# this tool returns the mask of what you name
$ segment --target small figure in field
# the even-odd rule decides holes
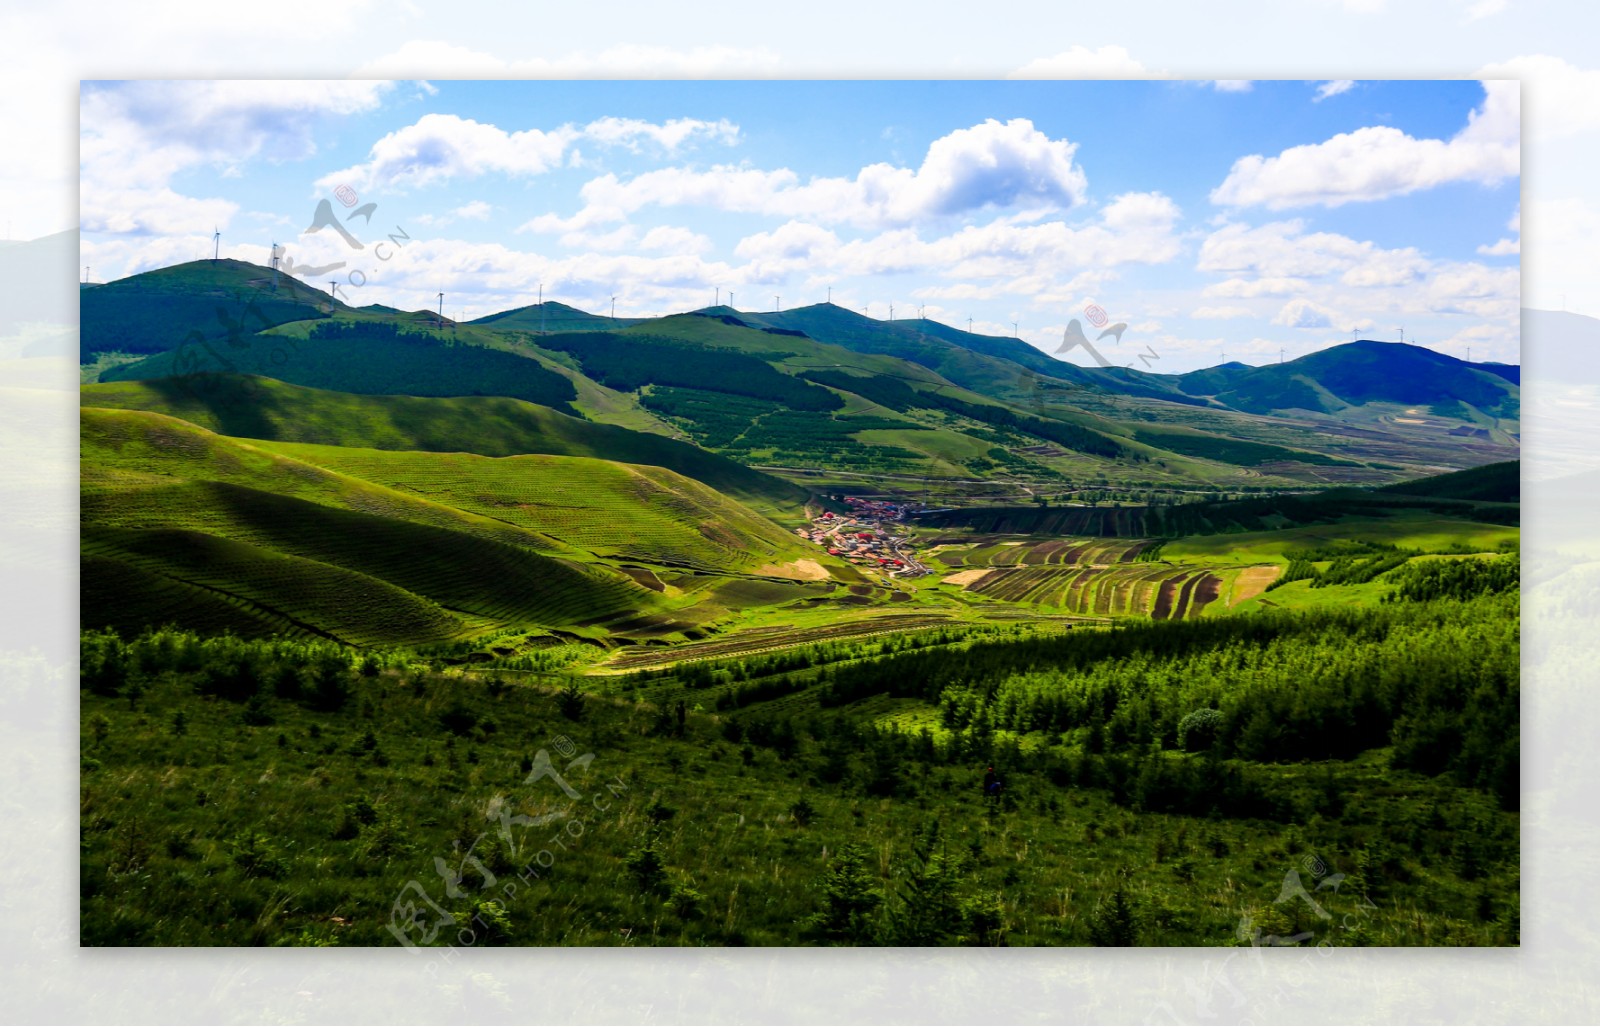
[[[986,771],[983,783],[983,793],[986,800],[997,803],[1002,789],[1002,783],[991,764]]]

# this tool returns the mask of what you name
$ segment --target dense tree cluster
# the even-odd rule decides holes
[[[589,332],[545,336],[538,339],[540,347],[571,353],[581,364],[585,374],[609,387],[628,392],[647,384],[684,387],[759,399],[795,410],[826,411],[838,409],[844,404],[835,393],[782,373],[764,360],[738,351],[688,345],[672,340],[642,335],[623,337],[609,333]]]

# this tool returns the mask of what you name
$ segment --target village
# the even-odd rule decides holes
[[[903,522],[910,507],[906,504],[850,496],[843,499],[852,511],[841,515],[826,510],[814,518],[810,528],[795,528],[796,534],[826,548],[829,554],[841,557],[853,563],[876,569],[893,578],[913,578],[929,573],[929,569],[915,557],[909,535],[895,535],[886,525]]]

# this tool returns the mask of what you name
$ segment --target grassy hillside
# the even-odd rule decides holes
[[[795,558],[799,546],[781,529],[703,486],[665,470],[565,457],[486,458],[302,446],[327,464],[329,453],[340,453],[377,482],[320,466],[249,444],[156,413],[83,409],[84,622],[133,629],[151,616],[202,629],[323,634],[356,645],[427,644],[501,624],[559,627],[638,618],[662,607],[664,596],[623,571],[596,562],[602,556],[675,560],[718,571],[754,569],[766,561]]]
[[[614,318],[590,313],[555,301],[547,301],[541,304],[534,304],[488,315],[467,323],[505,330],[514,330],[545,333],[580,331],[610,330],[636,323],[641,319]]]
[[[80,363],[92,363],[98,353],[155,354],[177,349],[186,342],[205,344],[217,352],[231,352],[243,338],[287,322],[323,318],[348,309],[344,304],[288,275],[275,275],[268,269],[238,260],[191,261],[83,290],[80,296]]]
[[[1192,394],[1213,394],[1218,402],[1246,412],[1264,413],[1291,408],[1325,412],[1377,402],[1427,406],[1441,416],[1464,417],[1463,404],[1494,416],[1517,419],[1519,387],[1504,374],[1482,369],[1452,357],[1418,346],[1364,340],[1330,347],[1285,363],[1219,373],[1218,368],[1181,377],[1181,386]]]
[[[802,547],[789,532],[708,487],[666,469],[585,458],[534,455],[492,458],[460,453],[422,453],[274,442],[260,444],[264,449],[361,479],[395,486],[443,505],[495,518],[602,557],[715,570],[749,570],[767,563],[817,555],[815,547]]]
[[[803,489],[680,441],[578,419],[545,407],[502,397],[427,398],[403,396],[368,396],[305,388],[263,377],[231,376],[214,378],[203,391],[166,379],[89,385],[82,390],[83,405],[155,411],[183,419],[226,436],[376,449],[474,453],[493,457],[532,454],[588,457],[668,468],[771,514],[798,515],[808,496]]]
[[[167,944],[471,945],[1514,945],[1519,943],[1515,595],[1404,603],[1379,610],[1158,624],[1139,630],[928,639],[926,647],[881,653],[872,642],[841,647],[825,665],[780,668],[761,658],[618,679],[612,693],[517,685],[498,675],[441,675],[398,654],[361,660],[319,643],[242,643],[162,633],[131,641],[86,634],[82,662],[82,938],[88,946]],[[990,763],[1006,787],[990,802],[978,790]]]
[[[1503,503],[1518,503],[1521,496],[1520,461],[1506,461],[1465,470],[1386,486],[1376,491],[1411,496],[1425,496],[1475,501]]]
[[[568,379],[531,359],[494,348],[459,341],[449,332],[415,326],[403,328],[396,320],[331,320],[319,323],[303,338],[293,334],[258,334],[241,349],[215,349],[201,353],[166,352],[103,372],[102,381],[144,380],[185,375],[184,384],[198,394],[207,390],[212,375],[262,375],[305,386],[360,394],[440,396],[492,395],[516,398],[568,411],[577,391]]]

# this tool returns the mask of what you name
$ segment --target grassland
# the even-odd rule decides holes
[[[605,622],[622,634],[684,632],[734,606],[759,605],[758,597],[729,591],[706,603],[716,585],[801,575],[798,561],[825,557],[766,518],[707,487],[663,468],[559,456],[488,457],[237,440],[161,414],[85,407],[82,412],[85,624],[135,630],[148,615],[201,629],[324,635],[356,645],[430,644],[491,633],[503,625],[574,628]],[[693,573],[668,584],[656,574],[670,568]]]
[[[263,377],[232,376],[214,379],[205,390],[190,389],[170,379],[102,384],[82,389],[82,405],[152,411],[183,419],[222,435],[265,440],[405,451],[464,452],[493,457],[534,454],[583,457],[664,467],[694,479],[769,513],[796,516],[807,498],[806,491],[693,446],[651,434],[575,418],[546,407],[501,397],[426,398],[410,396],[366,396],[300,387]]]
[[[469,926],[459,945],[954,944],[979,945],[1498,945],[1518,943],[1517,819],[1489,794],[1421,769],[1404,731],[1347,757],[1303,759],[1287,748],[1213,757],[1171,740],[1181,703],[1152,726],[1161,747],[1133,728],[1143,706],[1131,693],[1114,704],[1112,720],[1020,733],[1022,687],[1032,643],[1061,657],[1102,648],[1091,633],[932,636],[924,646],[861,644],[820,666],[698,663],[663,676],[627,679],[611,698],[506,682],[494,674],[439,674],[395,656],[350,663],[347,650],[153,636],[131,645],[85,638],[81,795],[83,940],[86,945],[441,945]],[[1000,656],[1011,669],[991,714],[967,704],[966,692],[898,665],[924,656],[965,676]],[[1410,618],[1384,623],[1355,659],[1416,658]],[[1300,666],[1266,659],[1233,683],[1223,716]],[[985,760],[997,765],[1007,786],[999,803],[985,803],[977,788]],[[1215,684],[1176,663],[1170,680]],[[571,802],[538,768],[554,770],[578,798]],[[1167,657],[1138,665],[1168,682]],[[1136,655],[1139,647],[1114,649],[1107,670]],[[1238,745],[1266,745],[1244,730]]]
[[[720,310],[625,325],[546,306],[459,326],[386,309],[312,305],[262,317],[265,282],[244,266],[187,266],[105,307],[131,311],[149,357],[112,367],[82,395],[82,927],[85,944],[438,944],[470,933],[473,944],[1504,945],[1518,942],[1517,468],[1498,465],[1383,490],[1303,491],[1312,483],[1371,486],[1514,453],[1515,393],[1469,369],[1451,379],[1463,394],[1419,415],[1327,367],[1327,383],[1220,367],[1204,378],[1070,371],[1028,348],[920,322],[883,327],[835,308],[761,319]],[[935,571],[915,579],[861,571],[798,534],[830,491],[946,499],[958,507],[894,527]],[[257,314],[192,338],[161,322],[162,284],[215,305],[217,288]],[[991,763],[1007,787],[985,802],[976,785]],[[1221,409],[1222,394],[1261,412]]]

